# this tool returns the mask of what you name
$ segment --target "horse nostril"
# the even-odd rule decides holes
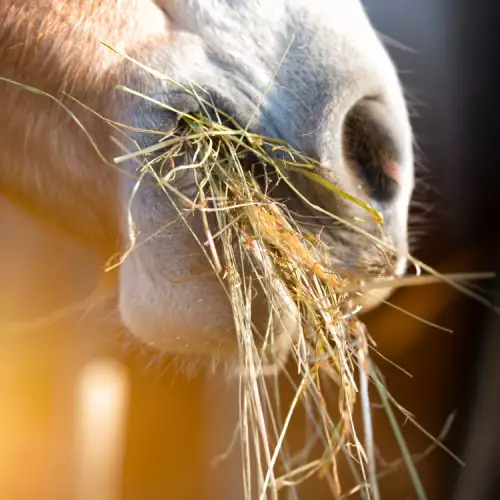
[[[397,137],[398,132],[389,112],[381,102],[372,98],[365,98],[357,103],[349,112],[345,119],[343,131],[343,152],[348,164],[360,179],[366,192],[375,202],[387,203],[394,199],[399,191],[401,178],[401,155]]]

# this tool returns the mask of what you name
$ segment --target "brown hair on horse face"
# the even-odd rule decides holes
[[[123,60],[103,45],[103,41],[132,53],[140,53],[143,46],[153,43],[166,43],[168,36],[168,21],[151,1],[111,0],[97,2],[77,1],[24,2],[15,0],[3,2],[0,6],[2,25],[0,29],[0,76],[35,88],[61,99],[65,92],[97,112],[113,114],[110,109],[118,96],[113,90],[115,85],[125,79]],[[116,245],[119,238],[118,180],[115,171],[105,167],[72,118],[51,100],[0,80],[0,129],[3,138],[0,159],[2,193],[34,211],[37,215],[56,223],[72,233],[108,252]],[[106,156],[110,158],[109,130],[101,121],[79,108],[78,117]],[[67,99],[65,105],[75,108]]]

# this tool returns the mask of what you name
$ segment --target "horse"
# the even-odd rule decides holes
[[[320,175],[377,209],[384,216],[383,235],[396,250],[390,259],[350,229],[325,226],[324,236],[331,245],[330,261],[357,276],[369,277],[375,271],[398,277],[407,269],[407,219],[414,181],[412,130],[403,89],[392,61],[359,2],[307,0],[167,0],[36,1],[6,0],[0,4],[0,103],[1,109],[0,194],[108,257],[131,246],[132,228],[141,241],[118,268],[115,287],[120,319],[134,337],[158,350],[176,353],[235,353],[235,330],[231,307],[218,278],[210,274],[206,257],[201,254],[191,232],[202,234],[201,221],[194,216],[190,228],[177,220],[175,202],[167,199],[151,183],[139,186],[129,211],[129,201],[135,186],[136,163],[129,161],[121,172],[107,164],[120,153],[116,130],[110,131],[109,122],[126,124],[136,130],[166,130],[176,125],[179,115],[116,88],[120,84],[187,114],[200,112],[200,102],[181,88],[198,88],[213,104],[252,132],[282,140],[320,163]],[[356,220],[361,208],[304,180],[299,187],[306,196],[338,217]],[[176,185],[189,197],[196,186],[190,174],[176,177]],[[386,289],[367,300],[366,309],[377,306],[391,291]],[[151,145],[156,136],[151,132],[136,135],[139,147]],[[380,229],[374,222],[363,226],[373,235]],[[169,78],[159,78],[143,68],[150,67]]]

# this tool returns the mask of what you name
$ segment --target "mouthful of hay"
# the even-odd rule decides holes
[[[332,194],[362,208],[367,219],[380,227],[380,238],[372,237],[371,246],[382,240],[381,215],[367,204],[344,192],[317,174],[314,162],[279,141],[255,135],[236,126],[232,119],[215,109],[216,120],[201,116],[180,115],[177,128],[168,132],[158,143],[144,150],[122,156],[116,162],[142,157],[141,171],[150,173],[179,208],[179,213],[187,220],[196,213],[202,218],[205,239],[199,243],[224,287],[232,307],[238,342],[238,365],[242,383],[241,427],[244,457],[250,460],[250,447],[257,456],[259,498],[275,498],[281,489],[318,473],[327,477],[334,498],[340,498],[344,491],[337,473],[337,457],[341,455],[348,461],[355,480],[355,490],[363,490],[370,499],[378,496],[368,388],[371,379],[383,391],[377,370],[371,363],[368,350],[371,340],[357,316],[361,282],[355,276],[346,274],[341,264],[332,264],[330,244],[316,223],[312,231],[279,193],[288,193],[323,224],[331,223],[341,231],[343,221],[308,200],[291,179],[294,175],[315,183]],[[325,445],[323,455],[306,463],[293,465],[282,453],[283,441],[291,415],[301,404],[316,424],[315,432]],[[266,375],[278,374],[292,363],[300,382],[294,383],[295,395],[284,422],[279,423],[273,413]],[[325,378],[338,386],[338,416],[334,418],[327,412],[322,387]],[[265,296],[269,314],[264,331],[255,327],[253,302],[257,291]],[[175,186],[176,176],[185,175],[187,169],[195,180],[196,192],[188,196]],[[353,415],[357,399],[362,401],[364,443],[360,440],[354,427]],[[371,278],[387,277],[388,266],[373,269]],[[251,487],[250,468],[245,468],[244,480],[249,499]],[[361,237],[351,228],[351,238]],[[390,255],[387,245],[380,250]]]
[[[115,163],[139,159],[139,183],[146,174],[154,179],[177,208],[179,214],[189,227],[192,216],[202,218],[203,238],[194,235],[226,292],[232,308],[238,345],[237,362],[240,385],[240,410],[239,435],[242,446],[245,498],[277,499],[281,491],[294,488],[312,476],[324,477],[335,499],[356,495],[369,499],[380,499],[378,479],[388,471],[379,471],[372,425],[372,392],[377,394],[377,401],[384,408],[419,500],[427,498],[398,423],[394,409],[416,425],[415,420],[392,397],[385,387],[382,375],[370,357],[370,350],[376,346],[358,316],[365,293],[369,297],[374,289],[437,281],[434,276],[394,279],[396,252],[384,237],[382,216],[365,202],[345,192],[318,174],[318,164],[280,141],[256,135],[238,126],[234,120],[194,93],[210,114],[193,116],[179,113],[177,127],[166,132],[155,144],[115,159]],[[359,224],[342,220],[313,202],[298,187],[305,180],[364,213]],[[290,421],[300,408],[311,428],[307,442],[300,453],[290,456],[285,443]],[[353,246],[360,240],[378,259],[345,265],[332,233],[348,238]],[[279,376],[290,382],[294,395],[283,416],[278,383],[269,382]],[[191,176],[189,195],[180,188],[178,179],[187,174]],[[339,467],[350,472],[351,480],[340,481]],[[322,451],[317,457],[311,456],[313,445],[319,443]],[[254,304],[263,297],[267,314]],[[148,101],[152,99],[121,86],[124,90]],[[365,231],[362,224],[366,221],[378,230]],[[336,397],[335,412],[331,408],[332,386]],[[175,111],[160,102],[153,102],[171,112]],[[264,328],[255,324],[266,317]],[[358,266],[365,274],[353,272]]]

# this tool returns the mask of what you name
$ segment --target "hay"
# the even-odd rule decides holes
[[[380,499],[371,416],[370,384],[376,387],[387,410],[402,450],[419,498],[425,498],[425,494],[391,408],[390,398],[370,357],[369,348],[374,345],[357,315],[359,311],[352,303],[352,290],[359,291],[359,285],[330,268],[323,257],[327,250],[319,237],[299,226],[285,206],[272,198],[273,187],[280,182],[285,183],[306,203],[311,203],[290,181],[287,174],[292,169],[322,183],[324,187],[363,207],[378,224],[382,221],[381,215],[364,203],[339,190],[314,174],[315,164],[280,141],[258,136],[236,126],[223,124],[221,111],[214,109],[217,117],[180,115],[178,128],[170,131],[155,145],[117,158],[115,163],[142,158],[141,179],[147,174],[152,175],[186,220],[196,211],[202,219],[206,239],[198,240],[225,288],[232,307],[238,343],[238,365],[241,369],[241,406],[240,431],[244,461],[244,484],[247,498],[256,498],[251,464],[253,453],[257,466],[258,498],[277,498],[279,491],[286,487],[294,487],[313,475],[322,475],[328,482],[334,499],[359,491],[363,498]],[[303,463],[294,464],[284,444],[290,421],[300,406],[313,424],[314,439],[322,443],[323,452],[315,460],[303,455]],[[266,382],[265,373],[283,371],[287,356],[294,367],[288,375],[296,393],[283,421],[273,404],[279,396]],[[265,295],[270,311],[266,334],[256,331],[252,316],[252,304],[256,287]],[[192,169],[198,188],[195,198],[188,198],[175,187],[175,175],[188,168]],[[335,382],[338,393],[338,418],[330,415],[325,394],[325,379]],[[341,483],[338,471],[340,458],[348,463],[356,486],[347,491]],[[249,152],[268,168],[263,172],[243,166]],[[355,405],[359,400],[362,411],[362,438],[355,424]],[[176,154],[190,151],[190,165],[175,165]],[[285,313],[290,319],[294,332],[283,332],[286,327],[281,320]],[[125,91],[150,99],[123,87]],[[297,382],[291,372],[298,374]]]
[[[443,281],[491,308],[491,303],[459,282],[463,280],[492,278],[491,273],[442,275],[408,254],[419,275],[395,279],[381,275],[364,284],[336,272],[324,258],[327,249],[319,237],[299,226],[287,207],[272,197],[273,186],[281,182],[314,211],[365,235],[372,243],[390,252],[396,251],[383,240],[313,204],[289,179],[289,172],[301,174],[362,208],[380,226],[383,221],[381,214],[362,201],[341,190],[315,173],[317,164],[281,141],[253,134],[201,97],[194,88],[188,88],[122,54],[127,59],[155,76],[167,81],[196,97],[206,114],[193,116],[178,112],[179,125],[150,147],[115,158],[115,165],[134,159],[142,161],[139,178],[150,174],[174,204],[189,227],[188,219],[195,212],[202,217],[205,240],[195,237],[225,288],[232,307],[237,338],[240,385],[240,409],[239,436],[242,446],[244,490],[246,499],[276,499],[287,488],[292,498],[298,498],[296,487],[313,476],[325,478],[335,500],[356,494],[367,500],[380,500],[379,479],[395,471],[394,464],[382,470],[377,459],[371,412],[373,399],[369,391],[375,389],[403,456],[397,464],[406,466],[417,498],[423,500],[426,494],[415,466],[415,460],[425,457],[432,447],[440,447],[458,462],[463,462],[417,423],[412,415],[397,403],[387,389],[382,374],[371,358],[370,351],[375,345],[358,316],[359,309],[354,306],[353,297],[377,288],[421,285]],[[395,410],[430,438],[432,446],[419,457],[412,457],[399,426]],[[297,455],[291,455],[285,440],[292,418],[301,408],[310,430],[303,448]],[[270,311],[265,335],[255,329],[251,312],[256,288],[265,294]],[[184,169],[192,169],[199,190],[194,198],[188,198],[175,187],[175,175]],[[294,395],[283,417],[279,382],[269,383],[269,375],[277,375],[292,385]],[[172,112],[177,110],[120,85],[118,88]],[[265,172],[246,167],[245,160],[249,152],[266,168]],[[331,411],[327,399],[333,383],[337,389],[336,415]],[[175,165],[175,156],[190,151],[190,164]],[[351,481],[342,485],[339,470],[342,466],[350,471]],[[284,314],[293,319],[291,332],[280,319]],[[322,452],[311,458],[314,445],[320,443]],[[361,413],[361,431],[356,424],[355,410]],[[420,268],[428,272],[428,276],[420,276]]]

